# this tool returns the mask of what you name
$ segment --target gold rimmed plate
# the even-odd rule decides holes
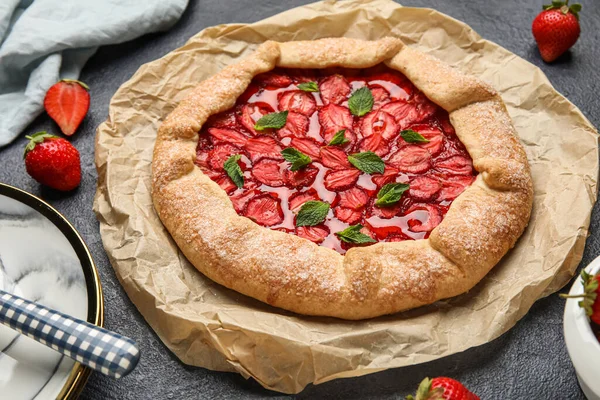
[[[0,288],[99,326],[103,326],[103,297],[98,273],[90,252],[75,228],[56,210],[46,202],[20,189],[0,183]],[[4,326],[0,327],[0,397],[14,399],[72,399],[77,397],[92,372],[78,363]]]

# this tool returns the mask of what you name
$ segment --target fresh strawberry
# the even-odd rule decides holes
[[[236,146],[241,147],[245,144],[248,139],[248,137],[237,131],[232,129],[227,129],[212,128],[208,129],[209,135],[213,138],[213,142],[220,142],[230,144]]]
[[[384,139],[381,134],[377,133],[365,138],[360,142],[358,147],[360,152],[370,151],[376,154],[381,157],[385,156],[390,152],[390,148],[388,144]]]
[[[223,165],[228,158],[233,155],[241,153],[241,151],[239,148],[226,144],[215,146],[208,154],[208,163],[211,169],[218,171],[223,171]]]
[[[564,53],[576,43],[580,35],[580,27],[578,14],[581,9],[581,4],[575,4],[569,6],[569,0],[565,1],[553,0],[551,5],[547,5],[543,6],[543,10],[534,20],[532,26],[532,32],[538,46],[541,55],[544,61],[551,62],[555,60]]]
[[[320,149],[321,159],[322,164],[328,168],[337,169],[348,169],[352,167],[348,160],[348,154],[338,147],[330,146],[325,146]]]
[[[234,183],[228,176],[224,175],[216,179],[215,181],[226,193],[230,194],[234,192],[237,188],[237,187]]]
[[[437,161],[434,166],[436,170],[450,174],[457,175],[471,175],[473,171],[472,161],[464,155],[457,155],[449,158],[445,160]]]
[[[415,204],[409,208],[406,212],[407,215],[418,210],[419,213],[415,213],[414,218],[408,220],[407,223],[411,232],[429,232],[442,222],[442,215],[439,209],[435,205],[423,203],[421,204]],[[426,219],[423,218],[423,213],[426,213]]]
[[[251,173],[254,178],[258,181],[266,185],[273,187],[279,187],[284,185],[283,171],[280,167],[280,162],[275,160],[266,159],[262,159],[253,166]]]
[[[312,165],[297,171],[292,171],[287,168],[284,172],[284,181],[286,186],[294,188],[297,188],[311,185],[315,180],[318,173],[318,169]]]
[[[334,213],[335,217],[341,221],[346,223],[352,225],[360,221],[362,217],[362,211],[359,211],[348,208],[340,207],[339,206],[334,208]]]
[[[421,173],[427,171],[431,166],[431,157],[427,149],[414,145],[410,145],[402,148],[392,155],[390,157],[388,161],[391,165],[403,172],[414,173]]]
[[[322,243],[325,239],[330,233],[329,228],[323,224],[315,226],[304,226],[296,228],[296,234],[300,237],[307,239],[315,243]]]
[[[274,138],[267,136],[262,136],[247,140],[244,147],[250,155],[252,162],[254,162],[262,158],[269,158],[279,160],[283,160],[281,153],[282,149],[281,147]]]
[[[352,129],[354,119],[349,109],[344,107],[333,104],[330,105],[322,107],[318,112],[318,120],[321,126],[322,132],[321,132],[326,142],[329,143],[336,133],[340,130],[344,129],[346,139],[353,141],[355,138]]]
[[[302,114],[306,116],[311,116],[317,108],[314,96],[312,94],[299,90],[283,92],[279,97],[279,110],[281,111],[286,110]]]
[[[259,193],[257,190],[250,190],[246,191],[242,191],[239,193],[231,195],[230,199],[237,213],[241,213],[246,207],[249,201]]]
[[[312,139],[306,138],[299,138],[293,137],[290,143],[290,147],[292,147],[311,157],[313,161],[318,159],[320,156],[320,149],[318,143]]]
[[[356,187],[350,189],[339,193],[339,203],[338,203],[340,207],[349,208],[355,210],[359,210],[365,207],[369,199],[368,194],[364,191]]]
[[[338,74],[334,74],[322,80],[319,84],[321,98],[324,104],[327,105],[331,103],[335,104],[339,104],[346,100],[352,90],[347,80],[342,76]]]
[[[282,128],[277,131],[277,133],[280,138],[292,136],[301,138],[306,136],[309,128],[309,120],[306,116],[299,113],[293,112],[289,112],[287,116],[286,124]]]
[[[265,115],[274,112],[272,108],[269,104],[262,102],[255,103],[249,104],[243,106],[240,115],[238,115],[239,123],[251,133],[256,135],[260,135],[262,133],[255,130],[254,127],[257,121]],[[264,134],[267,131],[263,131]]]
[[[357,181],[362,171],[355,169],[347,169],[345,170],[328,171],[324,179],[324,184],[327,189],[331,191],[339,191],[347,189],[353,186]]]
[[[46,95],[44,101],[44,107],[49,116],[57,123],[63,133],[69,136],[73,135],[86,115],[90,105],[89,87],[84,83],[76,80],[64,79],[50,87]]]
[[[372,175],[372,182],[376,184],[380,188],[386,184],[390,183],[395,181],[397,176],[398,176],[399,170],[395,168],[386,165],[385,169],[383,174]]]
[[[592,276],[583,269],[581,273],[582,284],[584,288],[584,293],[580,295],[571,295],[561,294],[561,298],[570,298],[581,299],[578,304],[583,308],[590,319],[595,325],[600,325],[600,272]]]
[[[374,134],[381,134],[385,140],[390,140],[396,137],[399,132],[399,126],[393,117],[385,111],[372,111],[363,118],[361,125],[360,133],[364,139]]]
[[[420,384],[415,397],[411,395],[406,397],[406,400],[480,400],[478,396],[472,393],[459,382],[453,379],[445,377],[438,377],[433,379],[425,378]]]
[[[228,111],[223,113],[212,115],[207,121],[204,125],[216,128],[234,128],[237,124],[235,113],[232,111]]]
[[[246,207],[245,214],[247,217],[264,226],[271,226],[279,224],[283,221],[283,212],[280,204],[280,200],[270,196],[269,194],[255,197],[249,201]]]
[[[30,140],[25,149],[24,156],[26,168],[29,175],[37,181],[42,184],[61,191],[69,191],[74,189],[80,184],[81,178],[80,156],[78,151],[71,143],[64,139],[42,132],[38,132],[31,136],[25,136]]]
[[[441,152],[443,145],[443,134],[439,128],[430,126],[428,125],[420,124],[411,126],[410,129],[415,131],[422,135],[426,139],[430,141],[427,143],[418,143],[419,147],[425,148],[429,151],[432,156],[436,156]]]
[[[433,199],[437,194],[440,190],[442,186],[438,179],[434,177],[428,176],[420,176],[413,179],[410,183],[410,187],[409,192],[411,196],[417,200],[422,201],[428,201]]]
[[[383,105],[389,102],[390,98],[390,94],[386,89],[379,85],[369,85],[374,101],[373,109],[375,110],[379,108]]]
[[[424,93],[418,91],[414,93],[413,101],[416,106],[417,112],[416,122],[423,121],[434,115],[437,109],[436,105],[429,100]]]
[[[299,192],[292,195],[289,199],[289,208],[293,213],[297,213],[302,205],[306,202],[312,200],[320,200],[317,192],[313,189],[310,189],[305,192]]]

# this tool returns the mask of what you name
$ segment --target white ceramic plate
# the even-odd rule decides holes
[[[71,224],[48,204],[34,196],[8,185],[0,184],[0,288],[7,291],[100,326],[103,324],[103,299],[97,271],[86,245]],[[0,397],[15,400],[69,399],[76,397],[87,380],[90,370],[50,349],[0,324]]]

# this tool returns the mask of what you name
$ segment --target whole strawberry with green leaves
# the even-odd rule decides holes
[[[580,4],[575,4],[569,5],[569,1],[553,0],[551,5],[543,5],[543,10],[534,20],[532,26],[532,31],[542,57],[547,62],[551,62],[555,60],[559,57],[575,44],[580,35],[579,13],[582,8]]]
[[[579,306],[583,308],[592,322],[600,326],[600,273],[592,275],[583,270],[581,273],[582,284],[584,289],[584,293],[580,295],[569,295],[561,294],[561,298],[571,298],[580,299]]]
[[[410,395],[406,397],[406,400],[481,400],[478,396],[469,391],[463,384],[451,378],[445,377],[437,377],[432,379],[426,378],[421,382],[415,396]]]
[[[71,143],[64,139],[47,133],[42,131],[27,137],[30,141],[25,147],[24,156],[26,169],[29,175],[42,184],[61,191],[69,191],[74,189],[80,184],[81,176],[80,156],[78,151]]]

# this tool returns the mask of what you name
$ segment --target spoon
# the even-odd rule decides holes
[[[1,323],[74,360],[103,374],[117,379],[130,373],[135,367],[139,361],[140,353],[136,343],[131,339],[97,326],[6,292],[0,289],[0,323]]]

